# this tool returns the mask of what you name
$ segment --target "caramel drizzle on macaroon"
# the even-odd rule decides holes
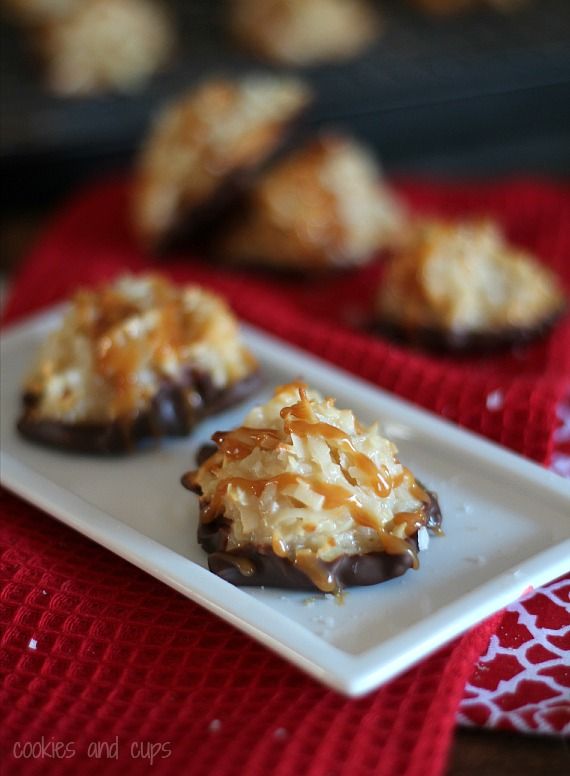
[[[220,451],[225,458],[234,461],[239,461],[247,457],[257,447],[266,450],[274,450],[278,445],[280,441],[280,436],[278,431],[274,429],[254,428],[244,426],[232,431],[226,432],[216,432],[211,438],[218,446]]]
[[[206,323],[192,318],[184,308],[184,294],[159,275],[148,275],[154,297],[152,309],[145,310],[115,288],[103,288],[97,291],[79,291],[74,298],[74,312],[80,329],[92,344],[95,371],[114,387],[113,413],[117,416],[128,416],[136,410],[136,398],[140,390],[137,386],[137,373],[145,363],[152,368],[157,367],[165,357],[173,353],[178,360],[183,348],[204,336],[206,331]],[[152,311],[156,319],[154,326],[146,328],[139,323],[131,333],[125,325],[131,319],[135,321]]]
[[[136,408],[137,385],[135,376],[143,363],[154,364],[169,351],[178,352],[188,337],[187,324],[182,306],[182,297],[159,275],[149,276],[154,296],[154,309],[157,320],[152,329],[130,333],[128,329],[118,331],[130,319],[136,320],[146,313],[135,302],[113,287],[104,287],[96,291],[78,291],[73,300],[73,308],[78,327],[90,342],[92,347],[94,368],[114,389],[113,414],[120,417],[130,415]]]
[[[219,482],[210,501],[202,506],[200,521],[210,523],[222,512],[224,499],[231,488],[238,488],[258,498],[267,486],[273,485],[281,492],[287,487],[303,482],[324,499],[322,508],[331,510],[345,506],[356,523],[371,528],[378,533],[384,551],[388,554],[408,554],[412,556],[414,569],[418,567],[417,553],[408,541],[397,536],[379,524],[376,516],[364,507],[355,494],[340,485],[316,482],[310,477],[294,473],[284,473],[268,478],[249,479],[237,476],[225,478]],[[365,480],[357,484],[368,486],[381,498],[389,496],[393,489],[405,482],[413,496],[423,504],[429,502],[429,495],[416,481],[412,473],[407,468],[400,474],[393,478],[385,466],[377,467],[369,457],[356,450],[349,436],[341,428],[315,419],[311,400],[307,397],[307,385],[299,381],[276,388],[275,396],[292,386],[298,389],[299,401],[282,409],[280,413],[286,434],[294,434],[299,437],[317,436],[331,442],[331,452],[338,449],[346,456],[349,468],[356,467]],[[218,432],[211,438],[219,447],[218,452],[202,465],[211,473],[217,469],[224,458],[233,461],[243,460],[256,448],[275,450],[281,442],[281,434],[275,429],[241,427],[231,432]],[[292,554],[282,536],[275,531],[271,547],[277,556],[289,558],[293,564],[306,574],[319,589],[329,593],[336,589],[334,577],[313,550],[300,550]],[[403,525],[407,537],[426,524],[426,516],[422,505],[417,511],[397,513],[389,524],[392,528]],[[186,486],[192,488],[198,472],[187,475]],[[342,469],[348,481],[353,481],[348,472]]]

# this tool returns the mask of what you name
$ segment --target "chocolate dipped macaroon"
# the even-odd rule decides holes
[[[19,432],[32,441],[66,450],[102,454],[128,453],[146,440],[187,435],[202,418],[242,399],[259,384],[258,363],[240,338],[237,321],[223,299],[198,286],[175,287],[159,275],[123,276],[111,284],[95,290],[83,290],[75,294],[60,326],[48,336],[23,387],[23,412],[18,423]]]
[[[47,16],[39,26],[32,31],[32,41],[45,70],[45,80],[50,90],[63,97],[83,97],[109,93],[131,93],[140,90],[152,76],[167,65],[175,45],[173,25],[162,5],[148,0],[81,0],[75,3],[68,0],[64,3],[52,3],[53,17]],[[54,10],[58,7],[67,8],[68,12],[57,15]]]
[[[252,75],[236,80],[219,78],[206,81],[168,106],[159,114],[144,143],[136,163],[132,199],[132,222],[134,231],[140,243],[149,250],[160,250],[181,238],[203,237],[238,201],[249,179],[276,151],[282,143],[290,126],[310,102],[310,90],[296,78],[263,75]]]
[[[410,568],[418,568],[418,551],[427,549],[430,532],[440,533],[441,514],[435,494],[429,492],[399,460],[395,445],[380,434],[377,424],[365,428],[350,410],[339,410],[331,397],[326,399],[299,381],[277,388],[272,400],[251,410],[241,427],[214,435],[215,450],[202,458],[199,468],[183,476],[183,485],[200,496],[198,540],[208,554],[209,570],[236,585],[265,586],[337,592],[348,586],[375,584],[404,574]]]
[[[238,42],[256,55],[279,64],[303,66],[332,61],[344,60],[358,55],[375,41],[383,29],[378,11],[365,0],[262,0],[231,0],[229,7],[229,20],[231,31]]]
[[[481,351],[521,344],[545,334],[566,311],[567,301],[560,284],[553,272],[528,253],[508,243],[499,228],[490,220],[457,222],[430,221],[419,224],[411,234],[409,240],[392,255],[377,296],[374,328],[396,340],[429,349],[463,352]]]
[[[351,138],[329,134],[310,142],[284,158],[260,176],[253,187],[240,219],[227,227],[213,249],[219,258],[232,264],[250,264],[282,270],[306,272],[348,268],[365,265],[380,251],[399,242],[406,223],[404,208],[383,177],[376,161],[366,148]]]

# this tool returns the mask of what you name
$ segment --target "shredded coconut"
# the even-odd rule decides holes
[[[202,502],[210,505],[210,509],[231,519],[231,528],[227,547],[229,551],[242,545],[272,546],[278,554],[298,557],[305,550],[325,561],[331,561],[343,554],[358,554],[381,550],[406,552],[408,545],[405,539],[417,530],[416,521],[425,523],[425,491],[418,487],[413,475],[400,464],[395,446],[379,434],[377,424],[364,428],[350,411],[338,409],[332,401],[297,382],[278,388],[272,400],[251,410],[240,429],[213,437],[221,448],[191,476],[202,492]]]
[[[38,47],[45,59],[50,87],[60,95],[87,95],[110,90],[131,91],[138,87],[164,64],[173,45],[173,34],[168,18],[157,4],[143,0],[84,0],[71,6],[68,14],[52,19],[38,30]]]
[[[95,291],[83,291],[76,294],[60,328],[51,333],[41,349],[34,369],[25,386],[25,392],[34,398],[33,412],[35,417],[74,423],[85,422],[108,422],[124,415],[129,416],[146,407],[164,382],[181,380],[188,369],[208,375],[215,387],[223,388],[249,374],[255,367],[255,359],[240,341],[237,322],[225,303],[217,296],[197,286],[177,288],[158,276],[123,276],[113,284]]]
[[[423,327],[462,332],[479,332],[532,327],[554,315],[564,306],[564,297],[555,276],[533,257],[510,245],[495,224],[489,221],[474,221],[455,224],[440,222],[427,222],[418,227],[407,245],[403,246],[392,259],[379,292],[378,311],[382,318],[406,327]]]
[[[235,34],[241,41],[256,52],[279,63],[301,65],[345,58],[355,55],[369,44],[378,34],[380,27],[378,16],[365,0],[262,0],[234,0],[230,7],[230,21]]]
[[[137,166],[137,175],[133,198],[133,216],[135,228],[143,241],[154,242],[176,225],[181,216],[209,199],[226,176],[236,171],[253,167],[271,153],[280,140],[284,127],[309,101],[309,93],[306,87],[296,79],[265,76],[250,76],[234,82],[220,79],[208,81],[164,110],[159,116],[145,144]]]
[[[268,263],[277,266],[311,268],[365,264],[378,250],[392,245],[398,239],[405,220],[403,209],[395,195],[385,182],[373,157],[357,143],[345,138],[328,136],[307,145],[283,160],[262,176],[252,194],[249,209],[242,220],[220,240],[219,252],[223,258],[238,262]]]

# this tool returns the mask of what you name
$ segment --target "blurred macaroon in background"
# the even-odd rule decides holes
[[[559,176],[570,168],[570,4],[565,0],[289,0],[53,0],[1,0],[3,16],[0,37],[0,169],[3,177],[2,208],[6,211],[58,201],[80,183],[109,170],[128,168],[153,118],[162,107],[208,76],[236,76],[252,72],[292,71],[307,82],[316,96],[304,118],[302,126],[310,135],[321,127],[355,135],[378,153],[388,172],[442,176],[504,174],[522,170]]]

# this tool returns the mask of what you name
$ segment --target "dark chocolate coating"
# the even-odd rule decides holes
[[[164,383],[150,404],[149,409],[130,419],[122,419],[107,423],[66,423],[55,420],[35,419],[34,414],[34,397],[28,394],[23,397],[24,411],[17,425],[19,432],[26,438],[38,443],[68,451],[106,455],[111,455],[131,452],[145,441],[168,436],[187,436],[200,420],[240,401],[256,390],[261,381],[259,371],[221,390],[215,387],[208,375],[191,370],[180,383]]]
[[[222,515],[207,523],[199,522],[197,535],[199,543],[208,554],[208,567],[214,574],[237,586],[263,586],[303,590],[319,590],[309,577],[293,564],[289,559],[277,556],[269,546],[242,546],[237,550],[227,551],[226,547],[231,527],[231,522]],[[413,565],[413,553],[391,554],[382,551],[358,555],[343,555],[331,562],[320,561],[324,572],[331,575],[337,588],[374,585],[402,575]],[[426,504],[427,528],[433,530],[440,529],[442,521],[441,511],[436,496],[427,490],[431,500]],[[245,575],[240,570],[240,560],[250,561],[254,568],[253,574]],[[418,551],[417,534],[407,540],[414,552]],[[201,514],[207,504],[201,503]]]
[[[219,230],[220,224],[237,217],[243,210],[243,203],[255,175],[254,171],[239,171],[232,173],[222,180],[207,200],[188,209],[182,209],[172,226],[149,246],[152,252],[159,258],[190,245],[202,252],[209,254],[212,241]]]
[[[450,352],[460,355],[467,355],[506,349],[522,345],[545,336],[564,315],[567,310],[565,306],[533,326],[523,327],[508,327],[491,331],[458,331],[438,329],[433,327],[405,327],[389,321],[376,320],[370,326],[371,331],[397,342],[433,352]]]
[[[289,146],[296,128],[307,107],[303,106],[287,121],[282,122],[279,133],[277,132],[273,146],[248,165],[239,167],[220,177],[216,186],[208,197],[190,207],[182,207],[174,224],[163,234],[158,237],[149,247],[159,257],[190,245],[211,257],[221,224],[226,225],[243,215],[252,188],[258,176],[274,163]]]

